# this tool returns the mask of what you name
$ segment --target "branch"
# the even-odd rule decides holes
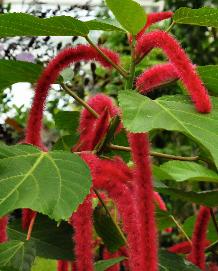
[[[100,55],[114,67],[124,78],[128,78],[128,73],[125,69],[120,66],[116,64],[107,56],[103,53],[101,49],[92,42],[88,36],[85,36],[85,38],[90,45],[97,50]]]
[[[26,240],[29,241],[31,237],[32,232],[35,221],[36,220],[37,212],[35,212],[32,217],[30,222],[27,235]]]
[[[150,154],[151,156],[156,157],[163,158],[171,160],[189,161],[195,161],[200,160],[200,157],[198,156],[188,157],[178,156],[167,154],[156,152],[152,152],[151,150]],[[109,148],[113,150],[117,150],[129,152],[131,151],[131,149],[130,147],[122,146],[111,144],[110,143]]]

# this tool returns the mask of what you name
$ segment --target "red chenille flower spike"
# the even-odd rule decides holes
[[[63,69],[67,67],[71,64],[80,61],[86,61],[93,60],[97,61],[102,65],[107,68],[112,68],[111,64],[106,61],[95,49],[90,46],[86,45],[79,45],[74,48],[69,48],[65,49],[58,54],[48,65],[43,72],[39,79],[35,90],[35,94],[27,125],[25,143],[30,144],[37,146],[43,149],[43,145],[41,141],[41,135],[40,135],[42,123],[43,110],[44,110],[46,98],[48,94],[49,89],[53,83],[57,80],[58,76]],[[119,58],[117,54],[105,48],[100,48],[111,60],[117,64],[119,63]]]
[[[108,248],[104,248],[103,255],[103,259],[106,260],[114,258],[118,258],[120,256],[120,252],[118,251],[114,253],[110,253],[107,249]],[[118,263],[107,269],[107,271],[120,271],[120,264]]]
[[[205,251],[206,238],[208,226],[210,218],[210,209],[207,207],[202,206],[199,211],[195,225],[195,226],[192,238],[192,249],[190,254],[188,257],[188,259],[201,269],[204,270],[206,265],[205,254],[204,249]]]
[[[155,31],[144,35],[139,39],[136,48],[136,52],[139,57],[143,56],[148,53],[152,49],[156,47],[161,48],[165,53],[178,72],[180,78],[184,84],[195,105],[197,110],[202,113],[207,113],[211,111],[211,104],[209,96],[206,89],[203,84],[203,83],[185,52],[180,46],[178,42],[172,36],[167,33],[163,31]]]
[[[3,216],[5,217],[0,218],[0,243],[6,242],[8,238],[7,235],[7,228],[8,220],[8,216]]]
[[[173,253],[180,254],[187,254],[191,253],[192,248],[192,244],[188,241],[183,241],[168,248],[168,251]],[[204,246],[206,247],[211,243],[208,240],[206,240]]]
[[[68,270],[69,264],[69,262],[67,261],[58,260],[57,265],[57,271],[68,271],[69,269]]]
[[[173,64],[169,63],[165,64],[163,64],[154,66],[146,70],[137,78],[136,83],[136,87],[139,92],[145,94],[149,93],[151,91],[156,88],[173,81],[179,79],[179,75],[177,70]]]

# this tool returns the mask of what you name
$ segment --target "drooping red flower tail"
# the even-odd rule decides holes
[[[139,92],[144,94],[149,92],[156,88],[173,81],[179,79],[179,75],[177,70],[173,64],[172,63],[169,63],[165,64],[157,65],[146,70],[140,75],[139,76],[136,81],[136,87]]]
[[[120,255],[119,251],[118,251],[114,253],[110,253],[107,249],[108,248],[104,248],[103,255],[103,260],[106,260],[119,257]],[[107,269],[107,271],[120,271],[120,264],[118,264],[120,263],[116,264],[113,266]]]
[[[134,134],[130,132],[128,136],[131,149],[132,157],[135,166],[134,169],[134,179],[133,177],[134,193],[135,195],[139,219],[140,221],[140,231],[141,235],[137,237],[140,239],[140,250],[144,253],[145,265],[143,270],[150,271],[158,271],[158,261],[157,252],[158,248],[157,233],[155,221],[155,211],[153,191],[152,176],[150,157],[149,153],[150,148],[149,139],[147,134],[139,133]]]
[[[205,270],[206,263],[205,254],[205,248],[207,231],[210,218],[210,209],[207,207],[202,206],[199,211],[195,225],[195,226],[192,238],[192,249],[190,254],[188,257],[188,259],[201,269]]]
[[[80,150],[92,150],[95,145],[100,141],[107,130],[109,125],[110,118],[114,117],[115,115],[119,114],[119,110],[117,106],[115,105],[114,104],[111,98],[103,94],[98,94],[93,97],[90,98],[87,103],[99,114],[99,119],[97,120],[87,109],[83,109],[81,113],[79,128],[80,138]]]
[[[187,254],[191,253],[192,245],[192,243],[188,241],[183,241],[168,248],[168,251],[173,253],[180,254]],[[210,241],[206,240],[204,246],[207,247],[210,243]]]
[[[58,54],[48,65],[44,70],[39,79],[35,90],[35,94],[31,110],[30,109],[29,117],[26,130],[26,134],[25,143],[34,145],[44,149],[44,147],[41,141],[41,135],[40,135],[42,123],[43,112],[47,95],[50,87],[57,79],[60,72],[71,64],[80,61],[86,61],[93,60],[97,61],[102,65],[107,68],[112,68],[111,64],[106,61],[95,49],[90,46],[86,45],[79,45],[74,48],[69,48],[65,49]],[[100,48],[111,60],[117,64],[119,63],[119,58],[117,54],[105,48]]]
[[[75,248],[76,266],[76,270],[79,271],[93,271],[94,269],[93,257],[92,252],[92,234],[93,236],[92,227],[92,212],[91,195],[88,195],[85,200],[79,207],[75,213],[74,212],[70,220],[71,224],[74,228],[74,234]]]
[[[128,183],[132,181],[128,179],[131,178],[131,174],[130,170],[128,175],[127,172],[123,172],[123,169],[120,170],[120,166],[118,165],[116,160],[101,160],[94,155],[85,153],[81,156],[86,162],[90,168],[93,180],[93,184],[96,189],[103,190],[107,192],[109,197],[114,201],[122,218],[124,230],[127,236],[128,246],[129,259],[130,271],[140,271],[145,270],[144,259],[144,255],[142,252],[138,242],[140,234],[139,229],[139,224],[135,202],[134,196],[128,185]],[[127,167],[123,161],[123,167]]]
[[[209,267],[209,271],[218,271],[218,264],[214,263],[211,263]]]
[[[68,271],[69,269],[68,270],[69,266],[69,262],[67,261],[58,260],[57,265],[57,271]]]
[[[203,83],[192,64],[189,58],[179,44],[178,41],[169,34],[163,31],[155,31],[142,35],[138,42],[136,46],[136,52],[139,57],[146,55],[152,49],[156,47],[160,48],[163,50],[177,70],[180,78],[184,84],[196,107],[199,112],[206,113],[210,112],[212,107],[209,96],[206,89],[203,84]]]
[[[71,267],[71,271],[76,271],[76,263],[74,262],[72,262]]]
[[[145,26],[137,35],[137,39],[139,39],[151,25],[170,18],[173,16],[173,12],[169,11],[165,11],[167,12],[162,12],[152,13],[148,14],[147,21]]]
[[[0,243],[2,243],[6,242],[8,238],[7,235],[7,228],[8,220],[8,216],[3,216],[5,217],[0,218]]]

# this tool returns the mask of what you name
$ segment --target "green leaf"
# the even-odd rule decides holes
[[[32,242],[27,241],[23,242],[19,241],[9,241],[0,245],[0,270],[1,268],[2,267],[13,268],[18,271],[30,271],[32,265],[35,258],[35,249]]]
[[[214,182],[218,182],[218,174],[215,172],[199,164],[194,162],[178,161],[168,161],[160,166],[161,171],[162,170],[172,178],[169,179],[172,179],[178,182],[181,182],[189,180],[190,181],[201,181]],[[160,179],[162,180],[166,179],[164,178],[165,179]]]
[[[218,26],[218,8],[207,7],[203,7],[198,9],[193,9],[185,7],[184,7],[177,9],[173,17],[174,21],[179,24],[186,24],[202,26],[215,27],[217,28]]]
[[[218,190],[205,191],[201,192],[186,191],[178,189],[170,188],[163,188],[160,187],[156,188],[156,190],[164,194],[170,195],[172,198],[179,199],[183,201],[187,201],[193,203],[199,204],[200,205],[204,205],[210,207],[216,207],[218,204],[218,199],[217,194],[218,196]]]
[[[0,145],[0,153],[6,153],[7,157],[0,159],[0,216],[18,208],[28,208],[44,214],[58,221],[62,219],[67,220],[71,215],[83,201],[86,196],[89,192],[91,184],[91,179],[88,167],[79,156],[71,153],[60,151],[42,152],[33,146],[25,145],[10,146]]]
[[[95,271],[103,271],[108,270],[109,267],[111,267],[116,264],[124,260],[126,258],[124,257],[120,257],[118,258],[114,258],[107,260],[102,260],[95,263]]]
[[[175,226],[175,224],[172,219],[172,215],[169,212],[160,210],[156,210],[155,216],[156,214],[156,220],[158,228],[161,231],[171,227]]]
[[[74,135],[68,135],[60,137],[57,142],[56,142],[52,148],[52,150],[62,150],[70,152],[73,146],[78,142],[79,136],[76,134],[72,134]]]
[[[159,253],[159,263],[160,271],[199,271],[201,270],[191,263],[187,261],[182,257],[172,253],[170,253],[164,250],[160,250]]]
[[[58,129],[67,131],[71,133],[76,131],[77,128],[79,123],[79,119],[80,113],[77,111],[61,111],[54,115],[55,124]]]
[[[135,35],[145,26],[146,22],[146,15],[144,9],[139,4],[134,1],[130,0],[105,0],[107,5],[121,25],[129,32],[134,35]]]
[[[216,165],[218,168],[218,138],[216,132],[218,129],[218,98],[212,96],[213,109],[211,113],[207,114],[201,114],[195,111],[194,106],[186,96],[177,95],[171,96],[164,96],[158,99],[154,100],[132,91],[124,91],[119,94],[119,103],[122,109],[124,126],[129,130],[133,132],[148,132],[155,129],[163,129],[171,131],[179,131],[198,143],[211,154]]]
[[[102,239],[108,250],[112,253],[116,251],[121,247],[125,245],[125,241],[110,216],[106,214],[105,210],[101,207],[96,207],[93,214],[94,224],[95,229],[97,233]]]
[[[4,90],[5,88],[9,87],[15,83],[22,82],[24,82],[35,83],[37,80],[42,71],[43,67],[41,65],[25,62],[24,61],[6,60],[0,59],[0,90]]]
[[[52,220],[45,216],[38,214],[36,218],[31,236],[30,242],[34,243],[36,250],[36,256],[51,259],[73,260],[73,245],[72,238],[73,232],[72,227],[66,222],[62,222],[58,227],[56,222]],[[22,229],[21,219],[17,219],[14,221],[10,222],[7,229],[8,231],[8,235],[10,240],[16,240],[25,241],[27,232]]]
[[[95,20],[86,21],[85,23],[89,30],[95,30],[112,31],[116,31],[125,32],[125,30],[119,24],[117,21],[109,19],[93,19]]]
[[[210,65],[206,66],[198,66],[197,69],[200,76],[208,90],[213,94],[215,94],[215,97],[218,93],[218,65]]]
[[[80,36],[86,36],[89,31],[85,23],[79,20],[69,16],[60,16],[52,17],[47,19],[43,19],[24,13],[9,13],[0,15],[0,22],[1,28],[0,37],[25,36],[75,36],[73,35]]]

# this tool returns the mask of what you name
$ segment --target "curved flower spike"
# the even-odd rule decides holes
[[[7,228],[8,220],[8,216],[3,216],[5,217],[0,218],[0,243],[6,242],[8,238],[7,235]]]
[[[57,271],[68,271],[69,263],[70,262],[66,261],[59,260],[57,263]]]
[[[192,249],[190,254],[188,257],[188,259],[201,269],[204,270],[206,265],[205,254],[204,249],[205,251],[206,238],[208,226],[210,218],[210,209],[207,207],[202,206],[199,211],[195,225],[195,226],[192,238]]]
[[[165,53],[171,62],[177,70],[180,78],[186,87],[190,96],[195,104],[197,110],[202,113],[207,113],[211,111],[211,104],[209,96],[206,89],[203,84],[203,83],[185,52],[180,46],[177,40],[167,33],[163,31],[155,31],[144,35],[139,39],[136,48],[136,54],[140,57],[144,56],[154,48],[157,47],[162,49]]]
[[[134,195],[136,199],[136,204],[139,218],[140,222],[140,229],[141,235],[138,237],[140,241],[140,248],[144,256],[144,261],[145,261],[143,270],[150,271],[158,271],[158,259],[157,252],[158,250],[157,233],[155,221],[153,188],[152,179],[152,175],[149,150],[150,148],[149,139],[147,134],[139,133],[129,133],[128,137],[131,149],[132,157],[135,166],[133,173],[133,179]]]
[[[160,86],[173,81],[179,79],[179,75],[177,70],[173,64],[169,63],[165,64],[157,65],[146,70],[137,78],[136,83],[136,87],[139,91],[141,93],[148,93],[154,89]]]
[[[112,68],[111,64],[106,61],[95,49],[90,46],[86,45],[79,45],[74,48],[69,48],[65,49],[58,54],[48,65],[43,72],[38,81],[36,87],[35,94],[27,125],[26,132],[25,143],[30,144],[43,148],[43,145],[41,141],[41,137],[40,132],[41,132],[42,120],[43,112],[47,95],[50,87],[57,79],[60,72],[71,64],[80,61],[86,61],[93,60],[97,61],[102,65],[107,68]],[[119,56],[115,53],[110,50],[105,48],[100,48],[114,63],[119,64]]]

